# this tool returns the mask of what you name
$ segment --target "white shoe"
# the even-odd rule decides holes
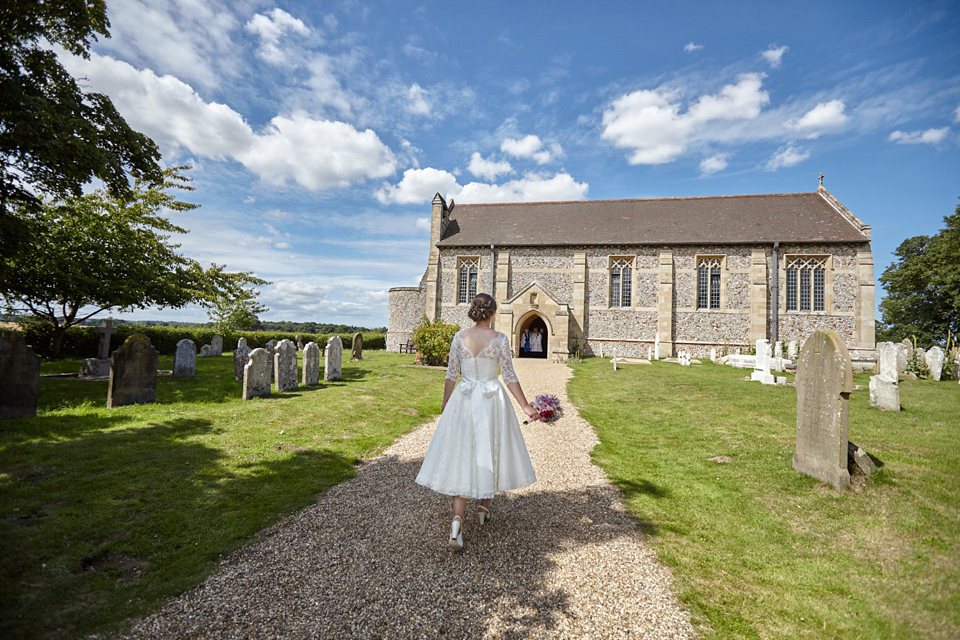
[[[482,526],[487,522],[492,519],[492,516],[489,508],[485,506],[481,505],[478,508],[478,517],[480,526]]]
[[[456,516],[452,521],[449,545],[449,549],[452,551],[460,551],[463,549],[462,524],[460,517]]]

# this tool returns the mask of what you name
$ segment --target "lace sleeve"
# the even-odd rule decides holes
[[[498,355],[501,372],[502,377],[505,383],[518,382],[513,366],[510,352],[509,341],[506,335],[502,333],[498,337]]]
[[[450,379],[456,381],[460,374],[461,368],[461,355],[460,344],[461,340],[459,332],[454,337],[451,346],[448,358],[448,365],[445,379]]]

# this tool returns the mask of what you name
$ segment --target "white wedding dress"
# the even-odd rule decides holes
[[[534,483],[536,478],[510,397],[498,378],[498,365],[507,384],[518,381],[512,365],[507,336],[499,332],[475,355],[465,346],[459,331],[452,341],[446,378],[454,380],[460,375],[462,380],[453,391],[439,420],[416,482],[444,495],[483,499],[493,497],[497,492],[520,488]]]

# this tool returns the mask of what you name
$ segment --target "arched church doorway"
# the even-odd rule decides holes
[[[523,322],[519,330],[520,339],[518,353],[519,357],[546,358],[549,351],[548,346],[549,335],[546,323],[539,315],[533,314]],[[530,350],[524,350],[524,336],[527,335],[530,347]],[[540,337],[538,341],[534,336],[537,332]],[[540,350],[535,350],[538,345]]]

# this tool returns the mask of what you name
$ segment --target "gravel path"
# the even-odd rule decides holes
[[[464,529],[465,550],[458,554],[447,550],[451,501],[413,483],[436,423],[416,429],[358,470],[357,478],[322,493],[316,503],[263,532],[259,541],[225,559],[220,571],[197,588],[169,602],[161,611],[138,622],[127,635],[132,638],[427,638],[431,637],[474,638],[604,638],[608,637],[679,638],[696,637],[688,618],[672,593],[669,574],[646,545],[601,470],[590,463],[589,453],[597,441],[593,430],[569,402],[564,389],[571,372],[566,366],[524,359],[514,364],[528,398],[548,392],[561,398],[565,414],[560,423],[521,425],[539,481],[526,489],[499,495],[494,501],[492,522],[480,529],[470,501]]]

